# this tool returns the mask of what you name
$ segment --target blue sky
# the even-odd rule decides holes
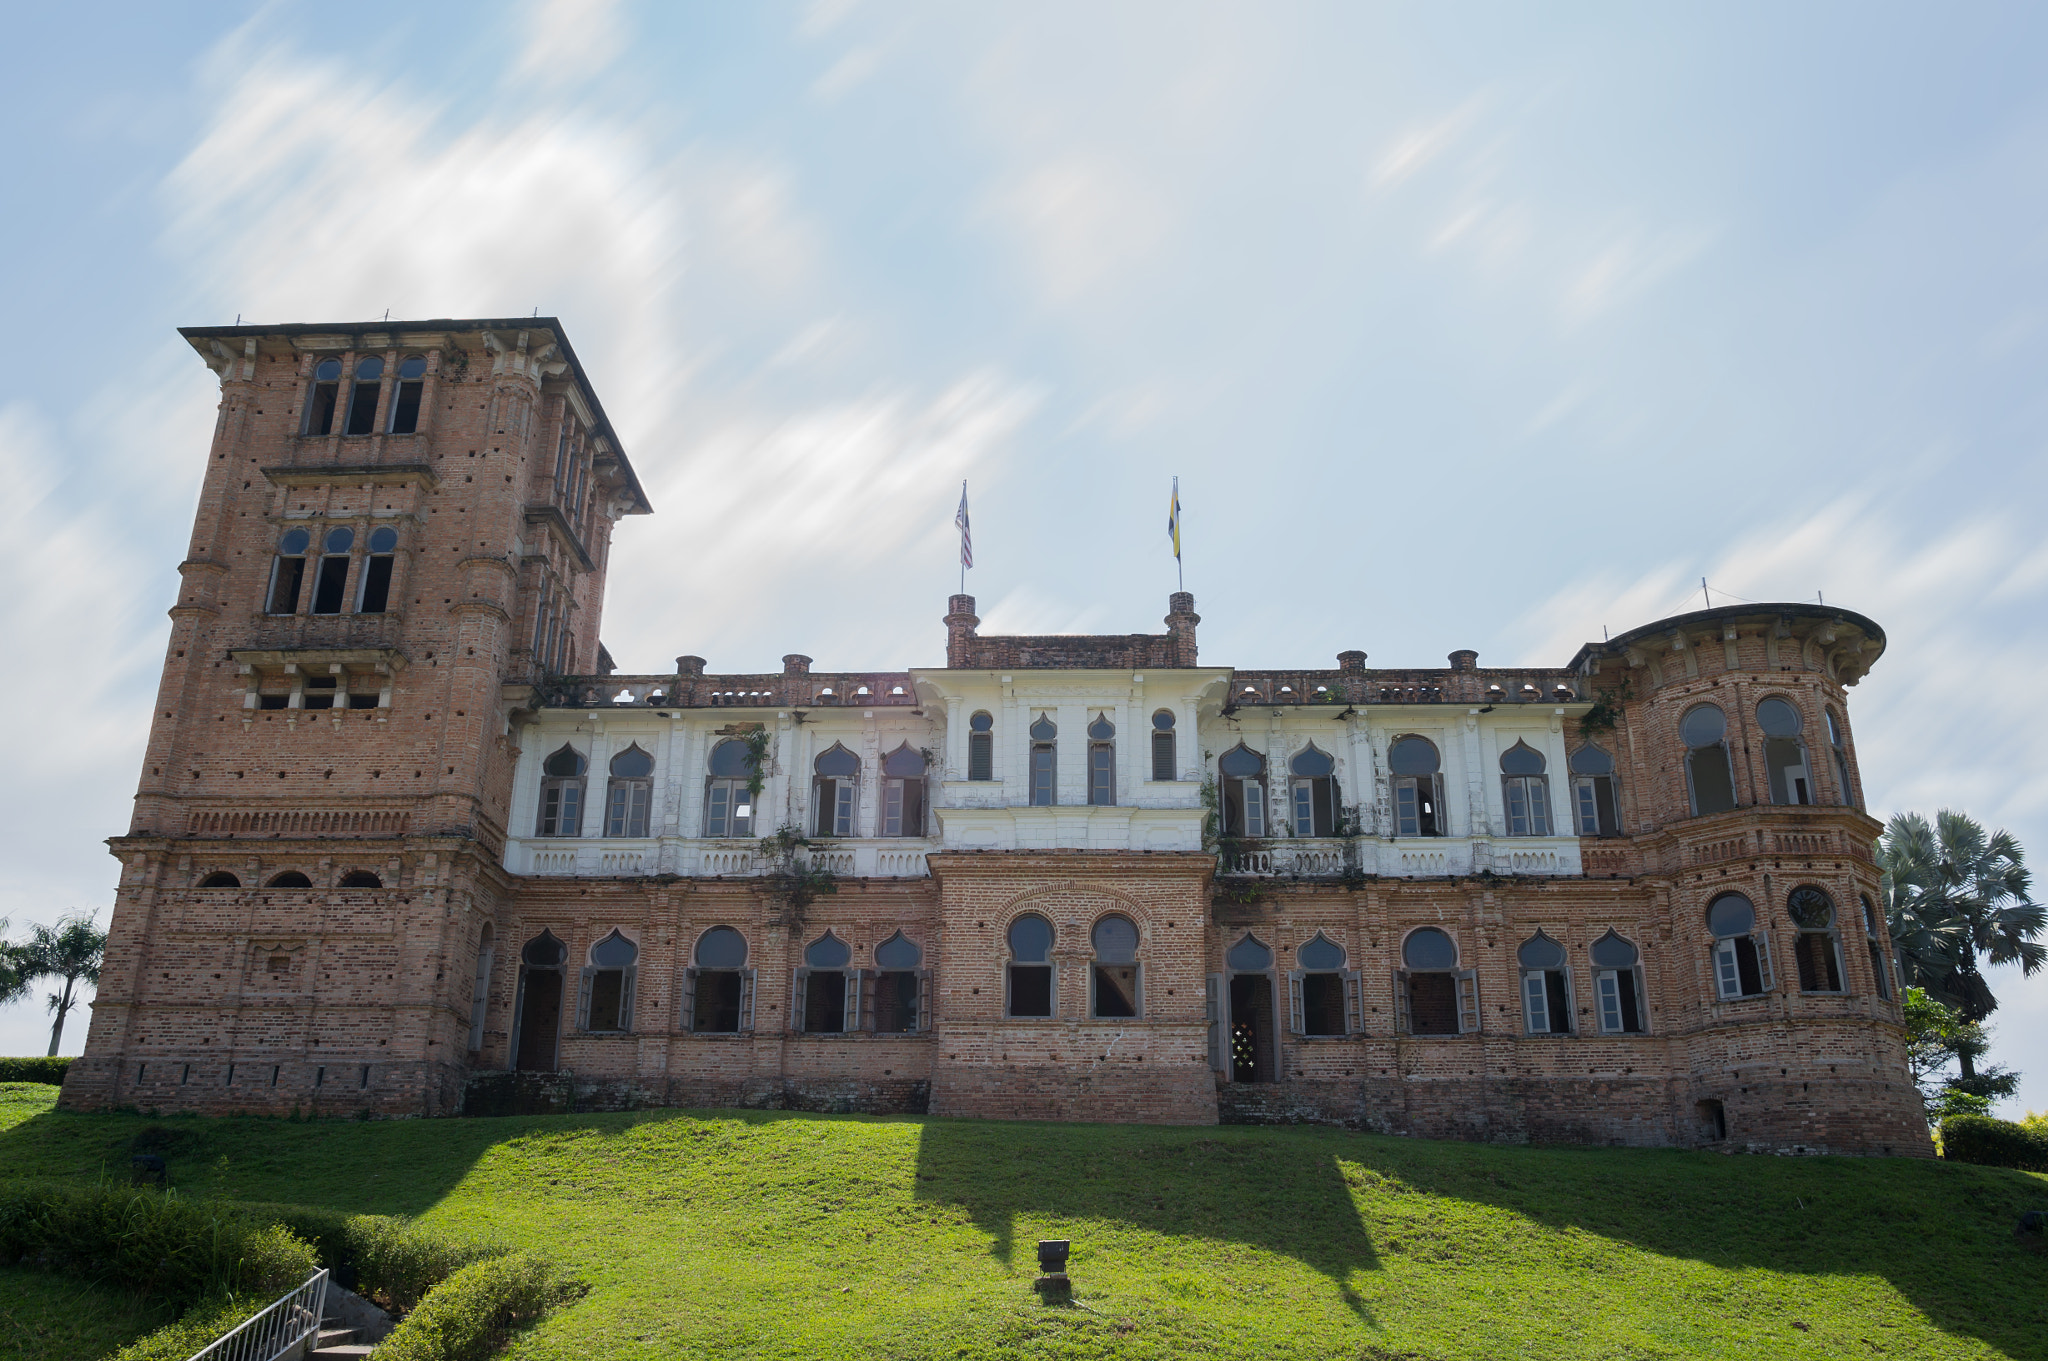
[[[542,312],[562,316],[658,508],[619,536],[604,637],[625,670],[662,671],[688,651],[725,670],[772,669],[792,650],[833,668],[937,663],[959,479],[972,480],[980,608],[988,629],[1156,629],[1174,580],[1161,533],[1168,478],[1179,474],[1205,658],[1247,665],[1325,664],[1349,646],[1386,665],[1430,665],[1462,646],[1493,662],[1563,663],[1580,642],[1697,604],[1702,575],[1727,599],[1829,599],[1878,619],[1892,646],[1851,704],[1874,812],[1959,806],[2012,831],[2048,865],[2048,739],[2032,694],[2048,665],[2048,551],[2038,530],[2048,440],[2048,16],[2023,6],[1527,6],[354,5],[345,10],[217,4],[31,7],[11,19],[0,294],[16,321],[0,378],[0,458],[18,490],[0,513],[16,766],[0,912],[22,923],[111,902],[114,868],[99,841],[124,826],[217,389],[172,330],[180,324]],[[2030,1072],[2021,1103],[2048,1109],[2048,978],[2000,980],[1999,1057]],[[40,1005],[0,1010],[0,1051],[39,1051]]]

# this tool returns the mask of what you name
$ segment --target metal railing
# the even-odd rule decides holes
[[[293,1290],[194,1355],[189,1361],[273,1361],[298,1347],[309,1338],[316,1338],[324,1315],[329,1272],[322,1268]]]

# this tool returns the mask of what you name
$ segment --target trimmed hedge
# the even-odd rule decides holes
[[[418,1229],[407,1219],[387,1216],[342,1214],[317,1208],[280,1204],[243,1204],[239,1210],[250,1218],[278,1223],[313,1245],[321,1261],[339,1273],[343,1283],[397,1315],[413,1309],[432,1288],[470,1264],[504,1255],[510,1250],[501,1245],[443,1236]]]
[[[269,1305],[272,1300],[247,1297],[230,1297],[196,1305],[177,1320],[134,1341],[110,1356],[106,1361],[185,1361]]]
[[[24,1082],[61,1085],[69,1067],[75,1060],[71,1057],[39,1057],[0,1057],[0,1082]]]
[[[274,1218],[251,1217],[223,1204],[190,1201],[154,1190],[107,1187],[81,1188],[34,1182],[0,1185],[0,1261],[112,1281],[185,1307],[205,1297],[245,1293],[273,1297],[305,1280],[318,1266],[313,1247]]]
[[[1948,1160],[1979,1165],[2048,1172],[2048,1131],[2040,1131],[2023,1124],[1983,1116],[1965,1115],[1949,1117],[1940,1124],[1940,1131],[1943,1156]]]
[[[377,1361],[483,1361],[500,1349],[513,1326],[536,1319],[549,1307],[577,1293],[548,1262],[527,1253],[513,1253],[475,1262],[462,1268],[431,1291],[376,1349]]]

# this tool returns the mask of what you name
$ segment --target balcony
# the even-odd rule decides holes
[[[254,615],[247,634],[246,651],[284,651],[307,650],[332,651],[386,650],[395,648],[403,630],[403,616],[396,612],[380,614],[294,615]]]
[[[1577,876],[1583,873],[1578,839],[1570,837],[1528,838],[1404,838],[1392,840],[1361,838],[1282,838],[1231,854],[1219,873],[1230,877],[1333,879],[1355,875],[1388,878],[1431,878],[1489,873],[1506,876]]]
[[[666,875],[695,878],[765,876],[773,867],[757,840],[712,840],[665,837],[661,838],[527,838],[508,841],[504,865],[512,873],[544,877],[626,877]],[[930,876],[926,857],[933,844],[925,839],[899,838],[845,839],[819,843],[799,852],[809,866],[844,878],[924,878]]]

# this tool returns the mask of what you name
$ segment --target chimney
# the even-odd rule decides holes
[[[1196,627],[1201,619],[1194,611],[1194,598],[1191,592],[1179,591],[1169,596],[1169,614],[1164,618],[1173,641],[1174,665],[1178,667],[1193,667],[1197,665],[1197,648]]]
[[[948,629],[947,661],[950,668],[964,668],[972,665],[972,649],[969,645],[975,638],[975,631],[980,621],[975,612],[975,597],[965,594],[955,594],[949,597],[949,610],[943,621]]]
[[[784,674],[790,676],[804,675],[809,673],[813,658],[799,654],[788,654],[783,657]]]
[[[1360,650],[1347,650],[1336,655],[1341,670],[1348,673],[1363,673],[1368,654]]]
[[[1476,670],[1477,651],[1468,649],[1459,649],[1448,654],[1450,669],[1457,672],[1470,672]]]
[[[677,675],[685,677],[702,677],[705,673],[706,659],[696,656],[686,655],[676,658]]]

